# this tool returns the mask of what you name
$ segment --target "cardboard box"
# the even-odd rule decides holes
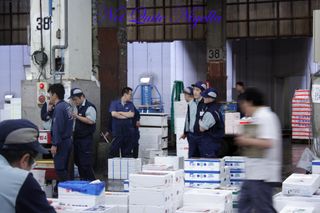
[[[145,126],[166,127],[168,126],[168,115],[164,113],[140,113],[140,123],[142,127]]]
[[[291,206],[287,206],[283,208],[280,212],[281,213],[315,213],[315,209],[312,207],[297,207]]]
[[[309,196],[312,196],[317,190],[320,186],[320,175],[318,174],[312,174],[308,175],[304,174],[291,174],[283,183],[282,188],[282,192],[287,195]]]
[[[123,181],[124,187],[124,192],[129,192],[129,180],[125,180]]]
[[[312,174],[320,174],[320,160],[313,160],[312,163]]]
[[[183,200],[184,206],[190,206],[208,208],[213,208],[211,209],[217,208],[221,209],[225,211],[232,211],[232,203],[233,205],[232,198],[232,194],[230,191],[220,190],[197,189],[195,189],[190,190],[185,192]]]
[[[225,115],[225,134],[231,134],[229,135],[239,134],[239,130],[240,114],[239,112],[226,112]]]
[[[45,178],[46,170],[42,170],[35,169],[31,170],[31,172],[33,176],[37,181],[41,187],[44,187],[46,185],[45,182]]]
[[[119,210],[117,206],[99,205],[89,208],[82,208],[66,207],[64,206],[56,207],[56,212],[59,213],[121,213],[117,210]]]
[[[177,210],[176,213],[225,213],[225,211],[216,208],[214,209],[199,207],[186,206],[184,207],[183,207]]]
[[[214,172],[204,171],[186,171],[185,174],[185,180],[188,181],[220,181],[226,178],[226,174],[222,172],[216,171],[218,172],[212,171]]]
[[[246,174],[244,170],[230,170],[230,179],[243,179],[243,181],[246,177]]]
[[[142,171],[172,171],[173,169],[174,168],[170,165],[160,164],[145,164],[144,166],[143,164]]]
[[[185,159],[184,165],[185,171],[220,171],[223,169],[224,165],[224,160],[222,159],[187,159],[186,161]]]
[[[230,179],[230,186],[232,187],[236,187],[240,188],[242,185],[244,181],[245,180],[237,179]]]
[[[134,159],[136,158],[114,158],[112,159],[108,159],[108,178],[111,179],[128,179],[130,174],[134,173],[141,172],[142,168],[142,159],[140,158]]]
[[[130,188],[133,187],[153,188],[157,188],[160,189],[165,188],[172,187],[173,181],[173,175],[168,173],[150,172],[142,172],[135,174],[131,174],[129,179],[130,183]]]
[[[129,204],[129,193],[121,192],[111,192],[107,191],[106,193],[105,191],[105,204],[108,205],[126,206],[130,205]]]
[[[204,189],[215,189],[222,186],[223,184],[222,185],[221,181],[209,181],[211,182],[207,181],[185,181],[185,187],[195,188]]]
[[[130,187],[129,191],[130,195],[129,202],[130,205],[141,205],[162,206],[172,206],[173,202],[171,190],[167,189],[162,189],[146,188],[142,188]]]
[[[225,162],[225,166],[227,166],[231,169],[229,170],[236,170],[238,169],[245,170],[246,157],[236,156],[227,156],[223,158]]]
[[[155,157],[154,161],[156,165],[157,164],[161,164],[168,165],[172,166],[174,170],[184,169],[184,159],[183,157],[173,156],[168,156],[166,157]]]
[[[68,181],[64,182],[60,182],[58,185],[59,202],[61,205],[73,207],[89,208],[98,205],[104,204],[105,200],[105,194],[104,196],[105,188],[105,183],[103,182],[95,184],[91,184],[87,181]]]
[[[240,188],[238,187],[226,186],[228,187],[220,187],[216,189],[219,190],[223,190],[230,191],[232,194],[232,198],[233,204],[237,203],[239,200]]]
[[[172,206],[159,206],[141,205],[130,205],[129,208],[129,212],[132,213],[174,213],[173,208]]]
[[[287,196],[280,192],[280,193],[277,194],[273,196],[273,200],[274,208],[279,212],[284,208],[287,206],[306,207],[312,207],[315,209],[315,213],[320,213],[320,195],[314,195],[310,197],[296,196]]]

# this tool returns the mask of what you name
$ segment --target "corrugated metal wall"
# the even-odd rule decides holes
[[[247,86],[252,87],[256,87],[262,90],[266,97],[268,103],[278,114],[284,128],[290,128],[291,108],[291,100],[295,89],[303,88],[301,89],[309,88],[310,74],[316,72],[317,66],[313,63],[312,38],[302,38],[300,39],[259,40],[249,40],[233,41],[232,45],[233,63],[233,67],[237,81],[244,81]]]
[[[175,80],[183,80],[186,87],[197,80],[205,80],[207,67],[206,60],[206,47],[205,42],[199,42],[175,41],[177,42],[165,43],[142,43],[136,42],[128,44],[128,85],[134,89],[139,83],[140,75],[147,74],[152,74],[154,78],[154,83],[157,87],[163,98],[165,106],[165,112],[170,113],[170,105],[172,85]]]

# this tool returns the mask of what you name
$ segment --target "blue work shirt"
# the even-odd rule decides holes
[[[134,120],[131,118],[124,119],[120,119],[113,117],[112,118],[112,134],[115,136],[120,135],[124,135],[128,134],[130,128],[134,127],[133,126],[132,121]],[[110,113],[115,112],[135,112],[135,108],[133,103],[131,102],[130,101],[123,104],[121,101],[121,99],[113,101],[112,102],[109,109],[109,111]]]
[[[51,131],[52,137],[52,144],[56,146],[66,139],[70,139],[73,133],[73,124],[72,109],[71,105],[66,102],[62,100],[55,105],[55,107],[52,118],[52,127]]]

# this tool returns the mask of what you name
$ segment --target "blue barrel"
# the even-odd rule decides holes
[[[150,85],[142,85],[141,88],[141,104],[144,105],[151,105],[152,103],[152,86]]]

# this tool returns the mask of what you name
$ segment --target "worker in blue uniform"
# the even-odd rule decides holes
[[[72,149],[72,144],[73,122],[72,109],[71,105],[63,100],[65,92],[64,86],[61,84],[54,84],[49,87],[48,91],[50,99],[50,103],[54,105],[54,111],[52,117],[52,129],[51,127],[52,140],[51,153],[53,157],[55,169],[57,175],[60,181],[65,181],[69,179],[68,172],[68,165],[69,159]]]
[[[193,90],[193,96],[194,98],[189,105],[188,111],[186,117],[185,125],[187,130],[188,130],[188,134],[184,133],[181,137],[183,139],[187,137],[188,141],[189,149],[188,155],[190,159],[191,158],[200,157],[200,151],[198,147],[198,141],[201,140],[201,136],[202,134],[199,127],[198,123],[200,116],[202,116],[204,112],[205,105],[202,97],[201,96],[201,92],[203,92],[206,88],[206,84],[203,82],[199,81],[194,84],[192,84]]]
[[[37,126],[27,120],[21,119],[17,119],[13,120],[6,120],[0,123],[0,200],[1,208],[0,212],[7,213],[55,213],[56,211],[49,205],[44,192],[37,181],[30,172],[30,171],[35,163],[35,159],[38,153],[44,154],[48,154],[48,150],[42,147],[38,140],[39,132]]]
[[[82,180],[86,180],[91,181],[95,180],[95,177],[92,164],[93,162],[93,135],[96,129],[96,107],[90,102],[86,98],[82,90],[78,88],[73,88],[70,95],[69,99],[71,98],[77,108],[77,112],[72,113],[75,120],[75,127],[73,136],[74,154],[74,161],[78,168],[81,181]]]
[[[200,94],[204,98],[204,102],[206,105],[203,115],[200,115],[198,123],[200,131],[202,134],[201,140],[198,141],[198,147],[200,154],[200,158],[217,158],[219,154],[221,146],[222,141],[224,136],[224,124],[220,110],[220,104],[216,103],[217,95],[217,91],[212,88],[208,88]]]
[[[121,157],[132,157],[132,142],[133,124],[132,124],[135,113],[135,107],[131,101],[132,93],[132,89],[128,87],[123,88],[121,93],[122,97],[118,100],[112,101],[109,110],[112,116],[112,131],[113,141],[110,149],[109,158],[119,157],[121,152]]]
[[[133,156],[134,158],[138,158],[139,152],[139,144],[140,134],[139,130],[140,124],[140,113],[135,107],[135,114],[133,118],[133,138],[132,136],[133,141],[132,146],[133,144],[133,151],[132,149]]]

